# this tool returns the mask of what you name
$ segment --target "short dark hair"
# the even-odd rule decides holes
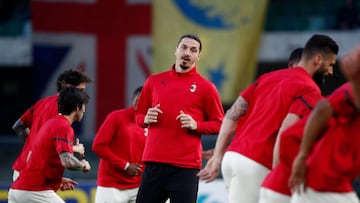
[[[79,85],[81,83],[88,83],[92,82],[91,78],[84,73],[80,71],[72,69],[70,69],[63,72],[63,73],[58,76],[56,85],[57,89],[57,92],[59,92],[67,85],[71,85],[75,87]]]
[[[66,87],[61,90],[58,99],[58,112],[64,115],[69,115],[78,108],[82,108],[83,104],[87,104],[88,103],[90,98],[86,92],[76,88],[77,87],[69,86],[71,87]]]
[[[308,40],[305,46],[303,51],[303,55],[307,58],[309,58],[313,56],[317,53],[320,53],[324,55],[334,54],[337,55],[338,53],[339,48],[337,44],[333,39],[326,35],[316,34],[315,34]]]
[[[289,66],[293,66],[297,64],[298,64],[301,59],[302,54],[303,50],[303,48],[297,48],[293,50],[290,55],[288,61]]]
[[[293,50],[290,55],[288,61],[299,61],[301,59],[302,51],[303,53],[303,48],[297,48]]]
[[[193,34],[184,34],[186,35],[182,35],[179,40],[177,44],[178,45],[180,44],[181,40],[185,38],[189,38],[195,40],[199,43],[200,47],[199,45],[199,52],[201,52],[202,48],[202,44],[200,39],[197,35]]]

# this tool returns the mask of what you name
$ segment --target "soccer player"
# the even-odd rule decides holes
[[[290,187],[288,186],[289,178],[291,173],[291,169],[293,161],[298,152],[303,134],[304,127],[308,118],[306,117],[289,128],[281,134],[280,149],[280,161],[278,165],[269,173],[262,184],[262,187],[260,193],[260,199],[259,203],[290,203],[291,193]],[[335,98],[342,97],[343,101],[346,101],[345,95],[350,96],[352,92],[349,91],[350,87],[350,84],[346,84],[339,88],[333,93],[331,95],[328,100]],[[348,107],[352,102],[346,103],[344,102],[344,107]],[[347,65],[347,69],[341,68],[345,70],[352,68],[351,65]],[[353,75],[355,74],[350,72],[346,75]],[[344,61],[343,57],[340,61]]]
[[[296,48],[290,53],[288,61],[288,68],[291,68],[296,67],[301,59],[301,55],[302,55],[303,48]],[[202,156],[204,160],[207,160],[211,158],[214,153],[214,148],[212,148],[207,150],[206,150],[202,152]],[[238,122],[237,124],[238,126],[242,124]],[[316,80],[315,82],[317,82]]]
[[[210,182],[218,176],[221,163],[223,176],[228,192],[230,203],[237,202],[257,203],[259,199],[259,192],[262,181],[272,168],[273,154],[273,150],[277,135],[309,112],[316,101],[314,98],[318,98],[321,94],[320,90],[312,78],[316,74],[324,75],[331,74],[338,50],[338,46],[334,40],[327,36],[316,34],[311,37],[307,42],[304,48],[301,59],[297,67],[277,70],[260,76],[257,80],[243,91],[232,106],[227,112],[224,119],[216,142],[214,155],[208,162],[203,170],[199,173],[200,179]],[[235,129],[238,119],[242,119],[241,126]],[[230,138],[235,131],[235,135],[229,146]]]
[[[57,115],[58,111],[57,98],[58,100],[58,92],[57,94],[43,98],[38,101],[32,106],[27,109],[24,113],[14,124],[12,128],[16,133],[18,135],[25,139],[25,142],[21,152],[15,161],[13,165],[14,174],[13,177],[13,181],[17,178],[21,170],[25,168],[27,158],[32,141],[36,136],[38,131],[44,122]],[[89,84],[92,80],[84,73],[76,70],[69,69],[60,74],[57,79],[56,88],[59,93],[64,87],[69,86],[74,86],[84,91],[88,82]],[[84,146],[76,140],[74,147],[74,151],[82,155],[84,152]],[[63,189],[70,188],[71,190],[73,184],[77,183],[65,178],[64,179],[64,184],[70,183],[69,187],[65,185]]]
[[[145,134],[145,129],[137,125],[135,121],[135,110],[142,87],[139,87],[134,91],[130,108],[115,111],[110,113],[105,120],[98,131],[93,142],[92,149],[94,153],[100,157],[100,162],[98,171],[96,196],[95,203],[134,203],[136,199],[137,194],[140,183],[144,165],[141,160],[146,139]]]
[[[143,157],[146,167],[143,175],[136,202],[143,203],[165,202],[166,198],[170,198],[170,202],[196,203],[197,197],[199,180],[197,174],[201,168],[202,160],[201,154],[202,150],[201,141],[201,135],[206,134],[213,135],[218,133],[223,117],[223,110],[219,94],[214,84],[213,84],[198,73],[196,64],[200,57],[202,46],[200,39],[195,35],[183,35],[179,40],[175,53],[176,61],[170,70],[150,76],[145,82],[143,89],[140,95],[136,111],[136,121],[143,127],[148,127],[148,136],[145,145]]]
[[[319,103],[316,107],[306,123],[302,140],[299,151],[293,163],[289,184],[293,188],[292,203],[306,203],[310,202],[325,203],[332,202],[336,203],[345,202],[354,202],[358,203],[359,201],[352,187],[352,183],[360,172],[360,141],[358,136],[360,123],[360,118],[359,114],[360,104],[359,100],[360,96],[359,88],[360,74],[360,48],[357,48],[344,57],[341,62],[341,69],[350,82],[345,85],[335,94]]]
[[[26,166],[21,172],[19,176],[11,186],[9,193],[9,203],[47,202],[50,203],[65,203],[56,193],[62,182],[63,173],[65,168],[71,170],[79,170],[87,173],[91,169],[89,162],[84,159],[80,160],[73,155],[74,130],[70,125],[74,122],[81,122],[85,110],[85,106],[89,100],[89,96],[83,91],[73,87],[68,87],[61,91],[58,98],[58,115],[48,120],[43,124],[32,142],[27,158]]]

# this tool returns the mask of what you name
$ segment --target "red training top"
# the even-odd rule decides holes
[[[146,139],[143,128],[139,127],[135,122],[135,111],[132,106],[127,109],[115,111],[109,114],[99,129],[93,142],[92,149],[94,153],[100,157],[100,161],[98,171],[97,186],[112,187],[122,189],[127,189],[139,187],[141,180],[141,174],[134,176],[129,176],[124,169],[127,162],[143,164],[141,160]]]
[[[237,131],[227,151],[235,151],[257,162],[270,169],[272,168],[272,163],[273,149],[278,131],[284,119],[288,113],[298,114],[301,118],[308,114],[311,109],[321,96],[320,90],[311,77],[303,68],[299,67],[288,69],[283,69],[275,71],[262,75],[256,82],[251,85],[240,94],[249,104],[248,109],[242,122],[241,130]]]
[[[288,186],[288,181],[291,174],[291,170],[293,161],[297,154],[298,153],[305,124],[309,116],[307,116],[291,126],[281,134],[280,142],[279,155],[279,162],[270,172],[265,178],[262,184],[262,187],[281,193],[285,195],[291,196],[291,190]]]
[[[136,112],[136,122],[140,125],[144,127],[144,118],[149,108],[153,107],[159,104],[163,113],[158,115],[158,122],[150,125],[143,155],[143,161],[148,162],[158,162],[171,164],[179,167],[200,169],[202,162],[201,151],[202,153],[201,138],[202,134],[214,135],[218,133],[221,125],[224,114],[219,94],[214,84],[203,77],[196,71],[196,67],[186,73],[177,73],[173,66],[171,70],[150,76],[146,81],[144,85],[138,101]],[[197,130],[193,131],[181,127],[181,122],[175,118],[180,114],[180,110],[189,115],[197,122]]]
[[[335,115],[336,123],[329,128],[315,147],[313,151],[309,156],[307,162],[307,185],[313,189],[318,191],[335,192],[353,192],[352,183],[355,178],[360,172],[360,138],[359,134],[360,130],[360,121],[359,112],[354,108],[352,90],[350,84],[346,84],[336,92],[339,94],[333,94],[328,99],[333,108]]]
[[[63,115],[58,115],[43,124],[36,137],[32,142],[32,146],[28,156],[28,161],[25,168],[21,171],[20,175],[12,185],[11,188],[15,189],[31,191],[35,191],[52,190],[57,191],[61,183],[64,169],[59,156],[62,152],[69,152],[73,154],[73,150],[74,132],[68,120]]]
[[[30,133],[26,139],[23,148],[13,165],[14,170],[20,171],[25,168],[26,162],[26,158],[28,154],[31,144],[37,135],[37,133],[44,122],[57,115],[58,111],[57,100],[58,94],[51,96],[41,99],[29,108],[25,112],[20,118],[20,119],[25,125],[30,126]]]
[[[280,143],[280,154],[279,152],[280,159],[279,164],[273,169],[271,171],[264,180],[261,186],[283,194],[290,196],[291,194],[291,190],[288,186],[288,181],[290,177],[291,173],[292,164],[299,150],[303,134],[304,127],[307,121],[308,117],[304,118],[290,127],[282,133]],[[346,94],[348,94],[350,99],[352,96],[349,91],[350,85],[347,83],[336,90],[329,96],[328,100],[335,102],[342,102],[346,101]],[[352,107],[348,105],[344,106],[343,116],[346,116],[347,112],[349,112],[349,106],[351,111]],[[332,126],[336,121],[333,119],[327,124]]]

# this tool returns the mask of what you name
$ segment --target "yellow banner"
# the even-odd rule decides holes
[[[260,42],[260,38],[263,31],[263,27],[267,4],[267,0],[153,0],[153,48],[154,54],[152,71],[155,73],[169,69],[171,65],[175,62],[175,50],[178,39],[184,34],[197,34],[202,41],[203,47],[197,67],[199,72],[215,84],[220,92],[223,103],[228,104],[233,102],[237,97],[240,91],[252,82],[256,73],[258,46]]]

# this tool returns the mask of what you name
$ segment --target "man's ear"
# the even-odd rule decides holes
[[[320,65],[323,59],[321,54],[316,54],[314,57],[314,61],[313,62],[315,66],[319,65],[319,63]]]

